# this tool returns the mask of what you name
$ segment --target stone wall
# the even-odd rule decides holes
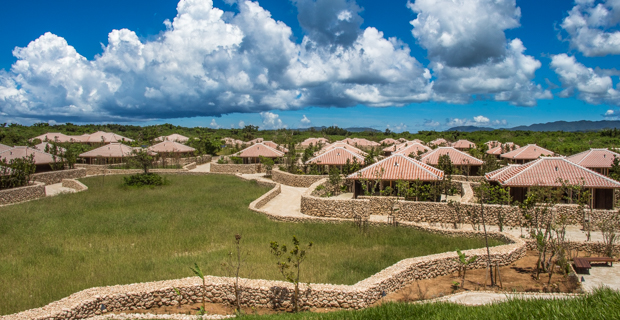
[[[86,190],[89,188],[88,187],[79,181],[74,179],[63,179],[62,182],[62,187],[70,188],[76,190],[77,192]]]
[[[206,294],[202,289],[202,279],[195,277],[173,280],[93,288],[81,291],[43,307],[1,317],[1,320],[21,320],[30,319],[43,320],[80,319],[105,313],[148,308],[159,306],[174,306],[201,302],[204,295],[208,303],[219,303],[230,305],[234,303],[234,278],[205,276]],[[459,269],[458,256],[454,251],[444,253],[402,260],[372,276],[353,285],[309,284],[300,284],[300,304],[303,309],[314,307],[319,308],[333,308],[358,309],[367,307],[378,300],[384,295],[398,290],[417,280],[426,279],[455,273]],[[240,279],[241,303],[245,306],[261,307],[279,310],[292,310],[291,298],[294,286],[289,282],[246,279]],[[507,266],[525,255],[526,243],[517,237],[492,232],[491,236],[509,242],[508,244],[491,248],[491,260]],[[473,231],[443,230],[419,226],[426,231],[444,233],[454,236],[468,236],[481,237],[482,233]],[[466,256],[486,256],[486,248],[463,251]],[[484,268],[487,259],[478,259],[470,268]]]
[[[351,219],[358,215],[363,217],[367,217],[371,214],[369,208],[369,200],[353,199],[346,199],[324,198],[312,195],[317,186],[326,184],[327,179],[325,178],[311,185],[301,196],[301,213],[312,216],[323,217],[346,218]]]
[[[0,190],[0,205],[5,205],[17,203],[42,198],[46,196],[45,188],[45,184],[40,182],[33,182],[33,184],[29,186],[22,187],[2,190]]]
[[[196,168],[197,167],[196,162],[192,162],[192,163],[187,164],[181,169],[186,170],[188,171]]]
[[[82,168],[73,169],[61,170],[39,173],[31,175],[31,180],[41,182],[47,185],[61,183],[63,179],[73,179],[82,178],[87,175],[87,170]]]
[[[297,187],[301,187],[308,188],[317,181],[322,180],[326,178],[326,176],[320,175],[299,175],[287,173],[280,170],[274,167],[272,171],[272,178],[275,182],[290,186]]]
[[[251,207],[258,209],[260,209],[266,204],[274,198],[281,193],[281,186],[278,182],[276,185],[275,183],[273,189],[266,193],[262,196],[255,200],[250,206]]]
[[[236,173],[245,174],[252,174],[264,172],[262,168],[261,164],[224,164],[210,163],[210,171],[213,173],[219,173],[238,174]]]
[[[456,175],[452,175],[452,180],[455,181],[464,181],[477,182],[481,182],[485,180],[485,177],[483,176],[472,176]]]

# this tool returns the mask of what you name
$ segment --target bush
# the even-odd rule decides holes
[[[124,182],[123,185],[128,186],[140,187],[147,186],[160,186],[164,185],[168,183],[167,179],[159,175],[152,173],[146,174],[135,174],[128,177],[123,178]]]
[[[243,164],[243,159],[240,157],[230,157],[230,158],[233,162],[235,164]]]

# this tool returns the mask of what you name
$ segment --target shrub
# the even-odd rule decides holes
[[[159,186],[164,185],[168,183],[167,179],[159,175],[152,173],[146,174],[135,174],[128,177],[123,178],[124,182],[123,185],[128,186],[140,187],[147,186]]]
[[[243,164],[243,159],[239,157],[230,157],[230,158],[233,162],[235,164]]]

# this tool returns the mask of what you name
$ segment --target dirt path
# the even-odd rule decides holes
[[[62,183],[58,183],[56,184],[47,185],[46,184],[45,189],[46,196],[55,196],[66,193],[73,193],[77,192],[72,188],[62,187]]]
[[[210,164],[212,163],[204,163],[206,164],[198,165],[197,165],[195,169],[189,170],[191,172],[210,172]]]
[[[265,205],[261,209],[266,211],[271,214],[275,215],[284,216],[301,217],[306,216],[300,213],[301,196],[308,188],[300,188],[283,185],[281,185],[281,193]]]

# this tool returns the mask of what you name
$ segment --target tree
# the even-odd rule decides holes
[[[21,158],[12,159],[7,162],[5,158],[0,158],[0,189],[5,189],[25,186],[29,184],[31,175],[36,171],[36,165],[34,161],[34,154]]]
[[[271,172],[274,165],[275,164],[273,159],[261,156],[259,158],[260,163],[265,166],[266,174],[267,175],[271,175]]]
[[[614,157],[612,165],[612,166],[609,170],[609,177],[615,180],[620,181],[620,158],[617,158],[615,155]]]
[[[477,260],[478,256],[475,255],[467,259],[466,255],[462,253],[458,248],[456,251],[459,257],[456,262],[459,262],[462,275],[461,289],[462,287],[464,290],[465,284],[465,277],[466,271],[468,266]]]
[[[138,148],[136,148],[132,150],[131,157],[129,161],[134,163],[137,166],[142,168],[144,172],[144,174],[148,174],[150,172],[147,170],[153,166],[153,162],[154,158],[149,153],[146,149]]]
[[[483,227],[485,239],[485,244],[487,251],[487,267],[489,268],[491,281],[491,286],[495,286],[491,262],[490,249],[488,242],[488,237],[485,220],[484,209],[484,203],[486,202],[489,195],[489,190],[490,186],[488,182],[484,181],[477,187],[473,189],[480,205],[480,215]]]
[[[341,178],[340,171],[335,167],[331,167],[330,171],[329,172],[329,182],[333,190],[333,195],[337,195],[342,180]]]
[[[229,261],[223,264],[227,269],[230,275],[234,276],[235,280],[234,284],[236,313],[239,315],[241,314],[241,289],[239,286],[239,281],[240,271],[242,267],[246,260],[242,255],[241,244],[241,235],[237,234],[235,236],[235,250],[230,252],[228,256]],[[249,255],[249,251],[246,256]]]
[[[280,245],[276,242],[271,242],[270,246],[272,254],[278,258],[277,268],[287,281],[293,283],[295,287],[293,297],[293,303],[295,312],[299,312],[299,286],[301,270],[301,264],[307,259],[307,253],[312,247],[313,243],[309,242],[305,248],[300,245],[300,241],[293,235],[293,249],[289,251],[286,245]]]
[[[494,171],[500,168],[500,166],[495,156],[488,154],[485,153],[482,157],[483,163],[479,171],[480,176],[484,176],[486,173]]]

